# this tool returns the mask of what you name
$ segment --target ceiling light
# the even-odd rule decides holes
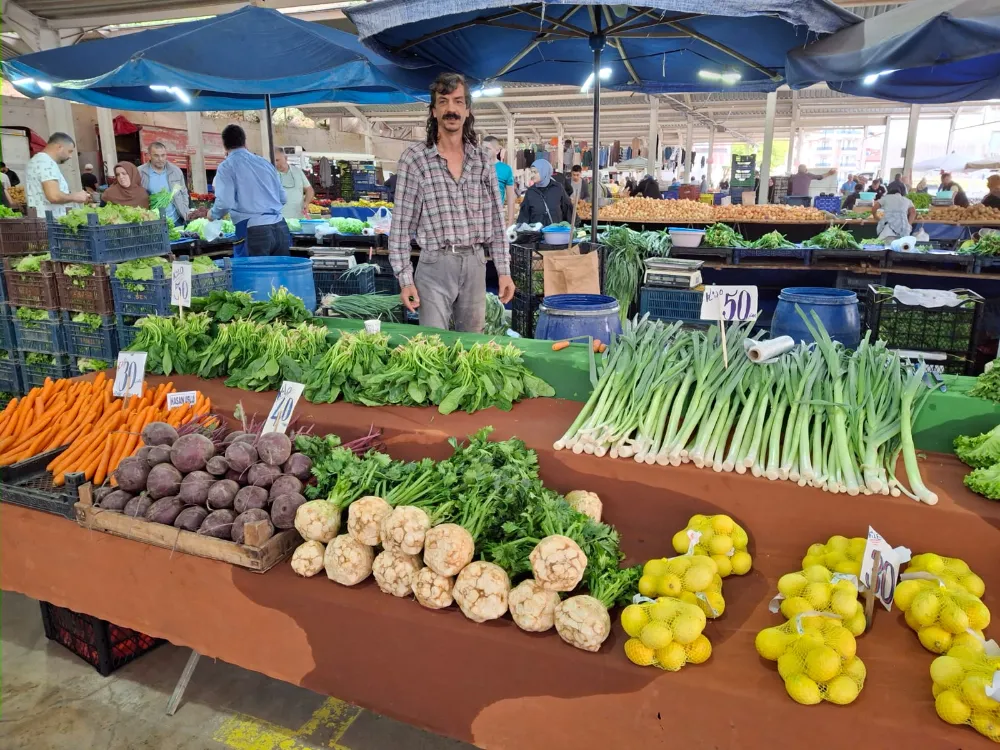
[[[870,86],[874,84],[878,79],[896,72],[896,69],[890,69],[867,75],[862,80],[863,85]]]
[[[501,96],[503,93],[503,89],[498,86],[494,86],[490,87],[485,87],[472,91],[472,98],[477,99],[484,96],[487,97]]]
[[[53,85],[47,82],[41,80],[37,80],[37,85],[39,89],[45,92],[49,92],[53,90]]]
[[[593,84],[594,78],[594,74],[590,73],[587,78],[581,89],[581,93],[587,93],[590,88]],[[612,72],[611,68],[605,67],[600,69],[599,74],[602,81],[610,79]]]
[[[183,89],[174,86],[160,85],[150,85],[150,90],[157,92],[163,92],[172,94],[180,101],[185,104],[189,104],[191,101],[190,97]]]

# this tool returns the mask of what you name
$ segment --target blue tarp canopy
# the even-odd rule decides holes
[[[158,111],[185,111],[265,109],[265,96],[270,95],[272,108],[328,101],[387,104],[412,102],[426,94],[426,87],[432,75],[420,70],[401,70],[372,54],[351,34],[261,8],[245,7],[232,13],[26,55],[1,62],[4,75],[21,92],[34,97],[47,95],[107,108]]]
[[[508,81],[544,84],[583,85],[593,70],[594,56],[589,42],[596,29],[607,38],[602,64],[612,72],[601,84],[612,88],[647,92],[770,91],[783,81],[786,52],[861,20],[827,0],[650,0],[640,5],[620,5],[589,0],[549,0],[545,3],[502,0],[378,0],[346,11],[366,45],[399,65],[440,65],[478,81]]]
[[[913,0],[902,6],[789,54],[786,73],[790,84],[798,89],[825,80],[831,88],[847,93],[913,103],[936,103],[1000,98],[1000,0]]]

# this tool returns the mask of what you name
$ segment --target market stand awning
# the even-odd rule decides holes
[[[787,78],[794,89],[825,81],[834,89],[850,94],[914,103],[933,103],[984,100],[1000,97],[1000,4],[995,0],[913,0],[900,7],[788,54]]]

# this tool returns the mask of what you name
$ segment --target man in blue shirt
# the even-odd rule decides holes
[[[494,165],[498,181],[498,185],[502,202],[505,207],[506,221],[508,226],[513,223],[514,209],[514,178],[512,168],[507,164],[497,159],[500,148],[499,140],[492,136],[486,136],[482,142],[482,147],[488,158]]]
[[[221,219],[228,213],[236,226],[237,238],[245,237],[245,252],[234,251],[234,255],[265,256],[290,255],[291,237],[282,213],[286,195],[277,171],[269,161],[246,150],[246,137],[242,128],[232,123],[223,130],[222,139],[228,157],[219,165],[213,185],[216,198],[210,214],[212,219]]]
[[[853,174],[849,174],[847,180],[840,186],[840,190],[843,196],[848,196],[854,192],[856,184],[855,177]]]

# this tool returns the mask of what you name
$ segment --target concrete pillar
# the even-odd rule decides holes
[[[49,130],[47,137],[56,132],[63,132],[76,140],[75,128],[73,119],[71,103],[67,100],[60,99],[50,96],[45,96],[44,103]],[[82,186],[80,175],[81,171],[79,159],[75,157],[59,166],[67,181],[71,192],[79,191]],[[62,45],[57,31],[43,28],[39,30],[40,47],[44,50],[57,48]]]
[[[709,185],[710,187],[715,184],[713,173],[714,165],[715,140],[716,130],[715,124],[710,124],[709,137],[709,151],[707,161],[707,173]]]
[[[888,168],[888,156],[890,127],[890,118],[885,118],[885,130],[882,145],[880,167],[880,174],[885,175]]]
[[[950,119],[948,135],[947,137],[946,154],[951,154],[953,146],[955,130],[959,113],[957,111]]]
[[[793,90],[792,110],[792,114],[789,135],[789,146],[786,163],[786,174],[791,175],[793,168],[793,162],[796,157],[796,150],[798,134],[798,119],[799,109],[797,99],[797,92]]]
[[[516,166],[515,152],[516,148],[515,122],[512,116],[507,121],[507,163],[513,171]]]
[[[207,181],[201,116],[201,112],[186,112],[186,120],[189,146],[194,151],[190,156],[190,173],[193,192],[202,193],[207,193]]]
[[[684,166],[684,175],[683,184],[690,184],[691,173],[693,164],[693,157],[692,155],[694,142],[693,135],[693,123],[690,118],[687,120],[686,143],[686,150]]]
[[[657,153],[658,150],[657,145],[659,102],[658,98],[654,96],[649,97],[650,111],[649,128],[648,132],[647,163],[647,174],[657,177],[659,159]]]
[[[114,168],[118,161],[113,121],[114,117],[112,111],[106,108],[96,107],[98,123],[100,148],[105,174],[100,177],[107,178],[113,174]]]
[[[777,95],[776,91],[767,93],[765,113],[764,141],[760,166],[760,183],[757,200],[758,204],[766,204],[768,200],[768,188],[770,176],[770,163],[773,146],[774,129]]]
[[[261,156],[266,159],[270,160],[271,155],[271,151],[274,147],[269,138],[268,126],[266,114],[266,110],[259,111],[261,132]]]
[[[906,184],[912,184],[912,169],[915,157],[916,142],[921,108],[920,104],[912,104],[910,108],[905,152],[903,170],[904,175],[903,179]]]
[[[565,130],[563,124],[559,121],[557,121],[557,137],[558,143],[557,147],[558,169],[558,173],[564,173],[569,169],[571,169],[572,165],[565,165],[564,150]]]

